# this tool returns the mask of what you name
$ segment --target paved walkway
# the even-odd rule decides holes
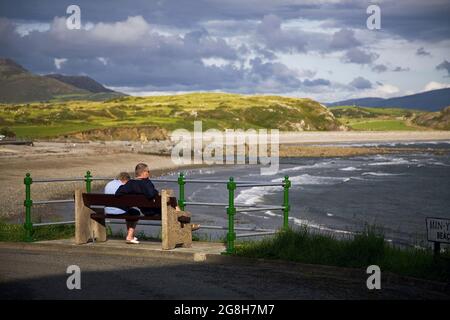
[[[225,249],[221,243],[194,242],[193,248],[189,249],[180,248],[169,251],[161,251],[159,242],[144,242],[140,245],[127,245],[120,241],[111,240],[105,243],[98,243],[78,246],[73,244],[68,240],[61,240],[28,244],[22,243],[0,243],[0,299],[225,299],[229,300],[246,299],[450,299],[450,292],[445,293],[442,285],[428,282],[400,278],[386,273],[382,273],[382,289],[377,291],[367,290],[365,270],[338,268],[281,262],[248,259],[219,255]],[[66,284],[69,275],[66,271],[69,265],[78,265],[81,270],[81,290],[68,290]]]

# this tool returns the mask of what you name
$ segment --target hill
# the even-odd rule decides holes
[[[30,72],[12,60],[7,58],[0,58],[0,103],[18,103],[57,100],[77,100],[81,99],[86,100],[104,100],[122,96],[124,94],[115,92],[104,87],[93,79],[86,77],[58,76],[42,76],[34,74]]]
[[[412,121],[416,124],[429,127],[440,130],[450,130],[450,106],[438,112],[426,113],[418,116]]]
[[[89,93],[86,91],[54,79],[32,74],[24,68],[10,59],[0,58],[0,102],[17,102],[38,101],[47,100],[59,95]]]
[[[80,89],[86,90],[93,93],[111,93],[116,91],[108,89],[93,79],[89,77],[85,76],[72,76],[57,74],[50,74],[45,76],[59,81],[71,85]]]
[[[36,138],[75,135],[84,139],[109,139],[128,140],[146,137],[164,138],[164,133],[179,128],[192,130],[195,119],[203,121],[203,131],[212,128],[222,130],[228,128],[256,129],[263,128],[285,131],[301,131],[318,130],[322,131],[346,129],[326,107],[313,100],[272,96],[253,96],[218,93],[194,93],[179,95],[143,97],[122,97],[102,102],[82,101],[59,101],[44,103],[0,105],[0,125],[10,127],[20,137]]]
[[[436,112],[428,112],[419,110],[396,108],[364,107],[346,106],[341,106],[337,107],[330,107],[331,111],[338,120],[353,130],[374,131],[388,131],[393,130],[397,131],[414,130],[430,130],[434,129],[445,130],[449,130],[442,123],[444,118],[439,116],[442,113]]]
[[[352,99],[326,104],[328,106],[350,106],[373,107],[384,107],[407,108],[429,111],[437,111],[442,109],[450,104],[450,88],[445,88],[443,89],[433,90],[410,95],[386,99],[380,98],[370,98]]]

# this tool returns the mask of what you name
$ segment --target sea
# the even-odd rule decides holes
[[[386,240],[398,245],[422,247],[427,246],[426,217],[450,218],[450,141],[421,143],[347,144],[351,146],[406,147],[420,149],[420,152],[409,153],[379,154],[365,156],[317,158],[281,158],[278,173],[270,175],[261,175],[261,167],[253,165],[214,166],[185,171],[186,179],[227,180],[232,176],[236,181],[279,182],[287,175],[291,181],[289,223],[294,228],[306,227],[313,231],[330,234],[337,237],[351,236],[369,228],[383,234]],[[237,188],[235,199],[236,204],[281,206],[283,202],[283,188],[275,186],[251,187]],[[282,210],[264,210],[236,213],[236,227],[246,228],[275,229],[282,227],[283,215]],[[216,183],[207,183],[203,184],[186,182],[186,202],[226,203],[228,199],[226,184]],[[225,207],[188,205],[186,209],[192,212],[194,221],[204,225],[227,225],[227,216]],[[168,183],[154,182],[160,188],[173,188],[177,191],[177,185]],[[162,178],[175,178],[177,173],[173,173]]]

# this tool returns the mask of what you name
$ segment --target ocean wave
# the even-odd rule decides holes
[[[364,175],[379,176],[394,176],[403,175],[402,173],[398,174],[391,173],[377,172],[365,172],[360,175],[366,176]]]
[[[245,204],[250,205],[254,205],[262,202],[264,196],[274,193],[277,191],[280,192],[281,187],[268,186],[264,186],[266,187],[252,187],[248,189],[242,189],[235,199],[236,202]]]
[[[353,232],[349,231],[331,228],[318,224],[308,221],[308,220],[295,217],[289,217],[289,220],[293,221],[294,224],[300,226],[306,226],[310,228],[316,229],[321,231],[325,231],[343,234],[353,234]],[[276,214],[270,211],[267,211],[263,213],[265,214],[274,217],[282,217],[284,216],[280,214]]]
[[[349,181],[350,177],[341,177],[321,176],[317,176],[306,174],[290,177],[291,182],[295,184],[296,185],[328,185],[337,184],[343,182]],[[281,177],[280,179],[274,179],[273,183],[274,182],[282,181]]]
[[[253,187],[246,189],[241,189],[240,193],[236,196],[236,202],[252,205],[263,202],[264,197],[270,194],[274,194],[283,190],[279,187],[273,186],[267,186],[265,187]],[[358,177],[334,177],[314,176],[306,173],[296,176],[290,177],[289,179],[294,186],[305,185],[330,185],[348,182],[352,179],[358,179]],[[282,182],[284,178],[278,178],[270,180],[272,182]]]
[[[358,171],[362,170],[351,166],[349,167],[347,167],[339,169],[339,170],[344,171]]]
[[[398,165],[413,164],[412,162],[403,158],[393,158],[389,161],[380,162],[370,163],[367,165],[372,166],[381,166],[394,165]]]
[[[327,162],[322,162],[316,163],[312,165],[302,165],[278,170],[279,173],[284,173],[288,172],[304,170],[304,169],[308,169],[321,168],[328,167],[336,162],[332,161],[325,161]]]
[[[238,202],[250,205],[254,205],[263,201],[264,196],[282,191],[280,187],[274,186],[264,186],[262,187],[253,187],[246,189],[242,189],[235,199],[237,203]],[[357,179],[357,177],[339,177],[319,176],[315,176],[307,174],[301,174],[303,175],[293,176],[289,178],[291,182],[294,186],[305,185],[330,185],[342,183],[350,181],[353,178]],[[272,182],[282,182],[284,178],[278,178],[270,180]]]

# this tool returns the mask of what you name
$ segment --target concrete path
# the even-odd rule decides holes
[[[365,270],[349,269],[281,262],[247,259],[220,255],[224,248],[222,244],[201,242],[194,242],[194,247],[190,249],[179,248],[171,251],[161,251],[160,243],[148,242],[137,245],[127,245],[120,241],[111,240],[107,242],[77,246],[66,241],[51,241],[28,244],[20,243],[0,243],[0,299],[189,299],[354,299],[450,299],[450,294],[443,284],[402,278],[386,273],[382,274],[382,290],[372,291],[367,289]],[[78,265],[81,270],[81,290],[67,290],[66,282],[69,275],[66,271],[69,265]]]

